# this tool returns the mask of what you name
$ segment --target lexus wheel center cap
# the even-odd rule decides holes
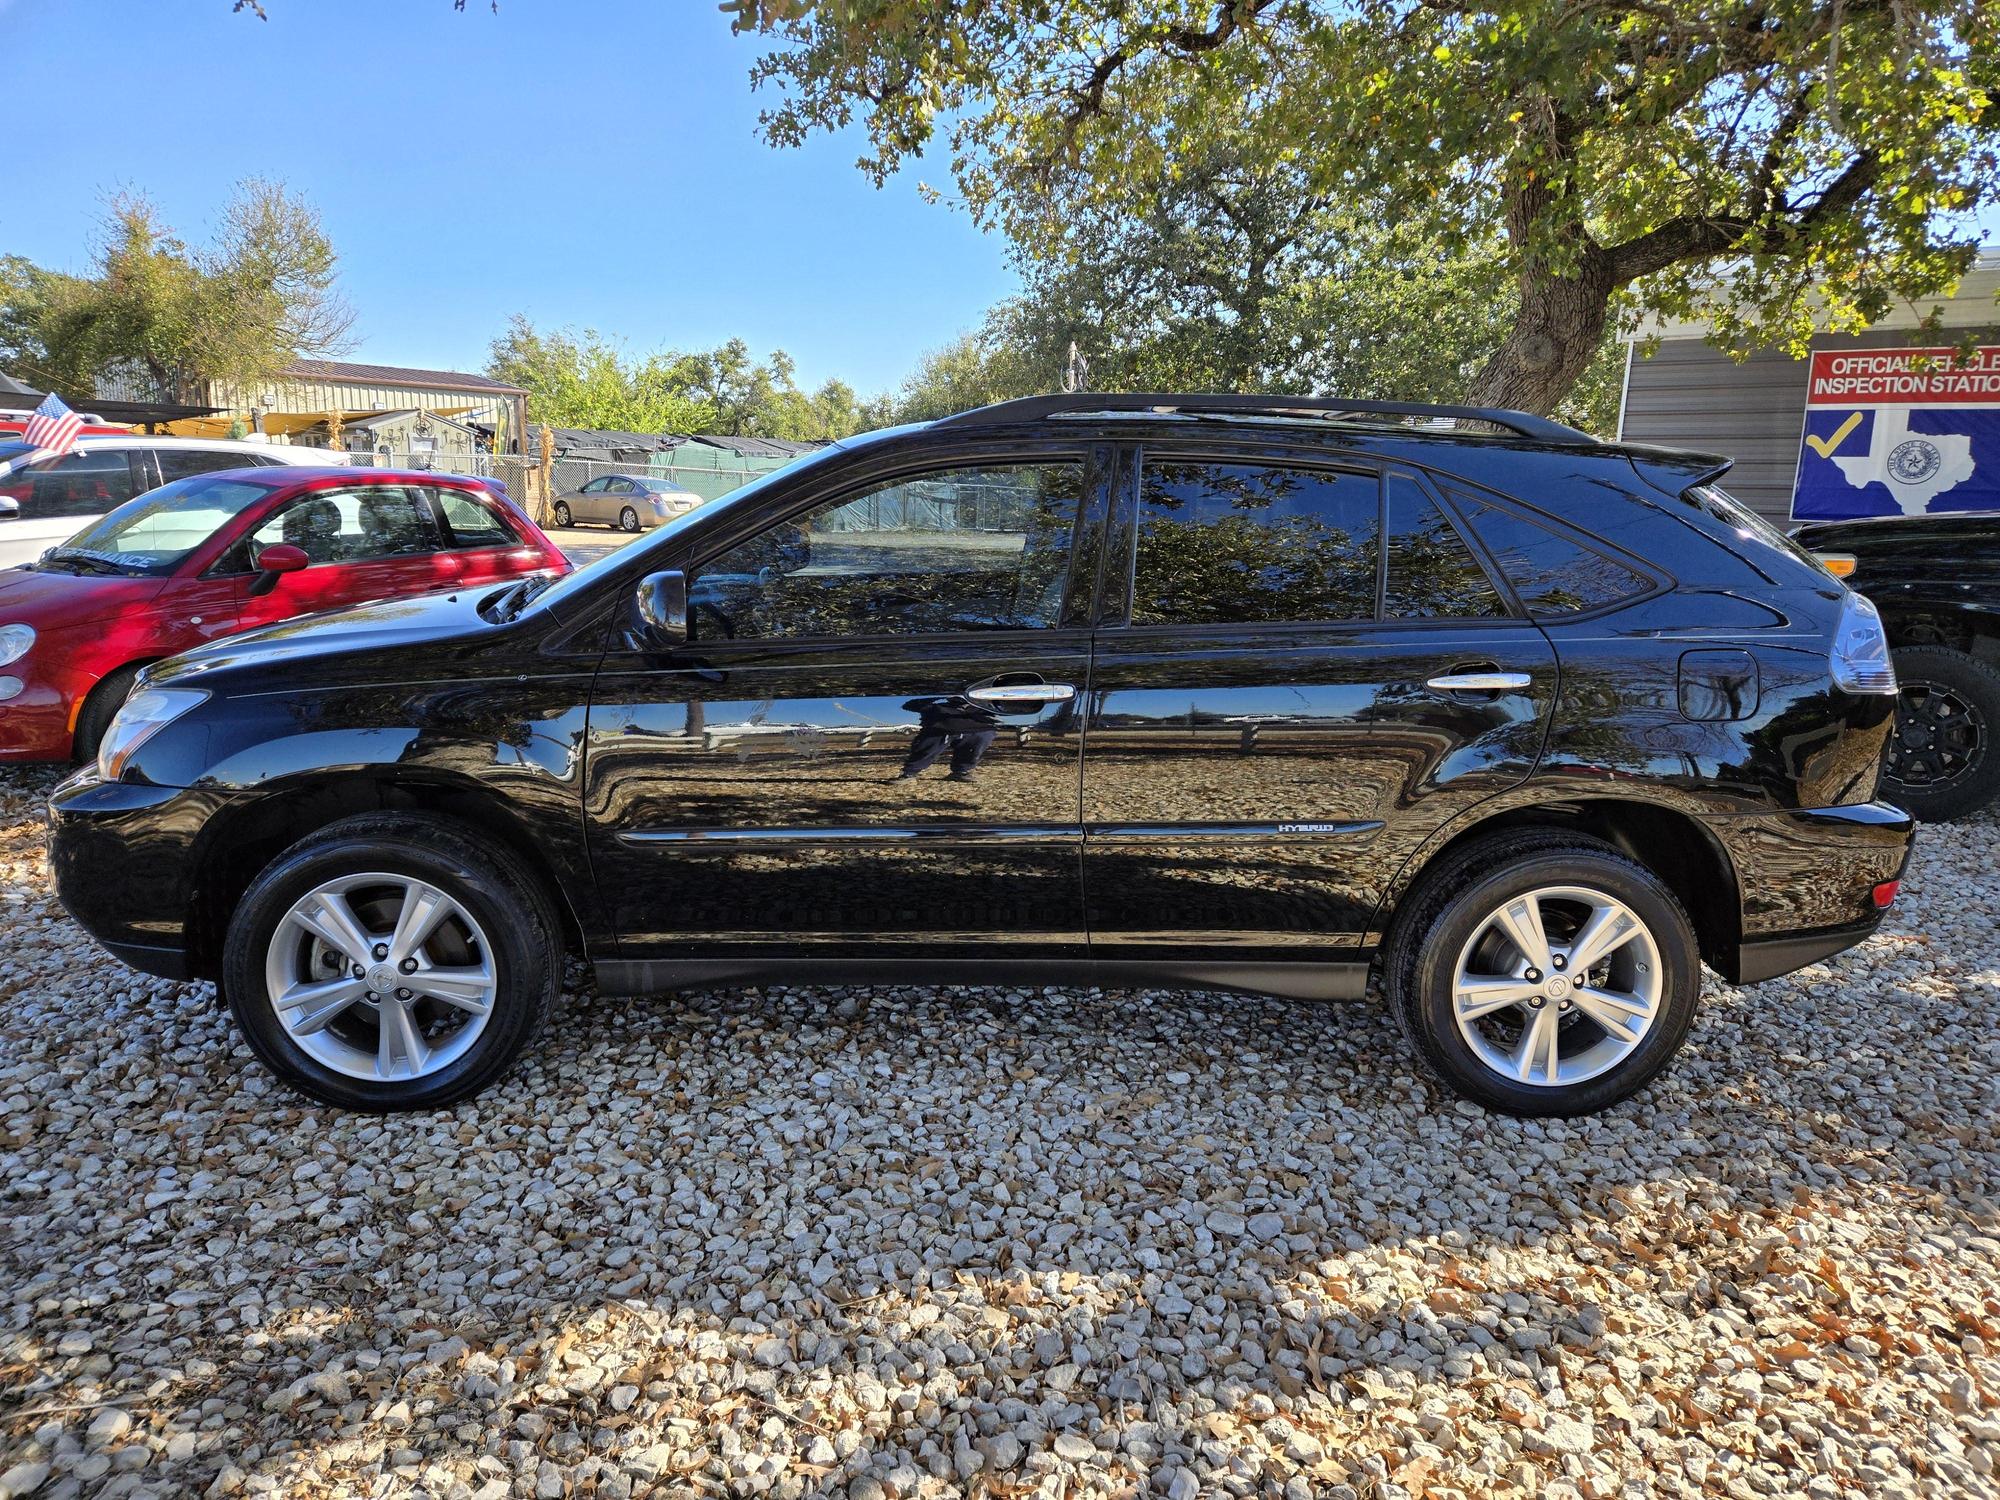
[[[1546,988],[1549,996],[1560,999],[1567,996],[1573,987],[1571,981],[1568,977],[1561,975],[1554,975],[1549,978]]]

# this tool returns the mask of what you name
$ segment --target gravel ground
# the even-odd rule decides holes
[[[1538,1496],[2000,1495],[2000,1158],[1995,1129],[1996,823],[1926,830],[1904,902],[1883,934],[1844,959],[1750,991],[1711,985],[1689,1048],[1667,1080],[1611,1116],[1567,1125],[1511,1122],[1448,1101],[1417,1079],[1382,1012],[1169,992],[882,989],[723,991],[630,1004],[571,994],[550,1043],[509,1083],[450,1113],[383,1121],[299,1106],[238,1045],[209,988],[146,980],[95,951],[52,901],[40,846],[38,800],[48,776],[0,775],[0,1201],[0,1496],[274,1493],[281,1496],[1030,1495]]]

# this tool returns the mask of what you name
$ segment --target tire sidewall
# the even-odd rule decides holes
[[[249,888],[232,918],[225,945],[222,984],[231,1011],[254,1052],[285,1081],[322,1102],[376,1112],[440,1107],[479,1091],[509,1069],[532,1035],[537,1015],[536,991],[551,962],[536,936],[543,924],[519,902],[496,889],[492,875],[446,853],[388,837],[359,837],[283,855]],[[268,945],[284,913],[313,887],[345,874],[376,872],[412,875],[442,888],[469,911],[485,934],[499,971],[494,1008],[482,1033],[463,1056],[437,1072],[401,1085],[354,1078],[328,1067],[301,1050],[285,1032],[269,999],[264,973]]]
[[[1892,651],[1899,678],[1899,693],[1893,734],[1901,734],[1903,709],[1901,691],[1914,681],[1934,682],[1964,699],[1984,720],[1985,743],[1971,775],[1961,782],[1930,790],[1892,779],[1885,768],[1881,786],[1886,796],[1925,821],[1949,821],[1981,809],[2000,794],[2000,750],[1996,749],[1995,736],[2000,733],[2000,675],[1979,660],[1953,648],[1921,646]]]
[[[130,695],[141,667],[135,663],[117,668],[101,677],[91,690],[79,715],[72,743],[72,758],[79,763],[94,758],[102,740],[118,710]]]
[[[1411,975],[1408,1017],[1419,1044],[1449,1082],[1469,1098],[1512,1115],[1569,1116],[1600,1111],[1642,1089],[1677,1053],[1691,1024],[1700,988],[1700,959],[1693,933],[1678,903],[1645,872],[1619,857],[1577,850],[1530,856],[1463,887],[1450,898],[1422,940]],[[1640,1046],[1612,1070],[1576,1084],[1557,1087],[1530,1086],[1506,1080],[1483,1063],[1458,1031],[1452,995],[1458,957],[1485,919],[1512,897],[1533,889],[1572,884],[1598,889],[1624,903],[1648,926],[1663,963],[1661,1010]]]

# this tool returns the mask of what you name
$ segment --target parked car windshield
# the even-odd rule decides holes
[[[128,572],[163,576],[225,524],[279,486],[246,478],[199,475],[167,484],[127,501],[47,554],[44,562],[59,566],[71,559],[111,563]]]

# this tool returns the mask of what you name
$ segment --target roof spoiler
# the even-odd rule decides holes
[[[1636,472],[1645,482],[1666,493],[1678,497],[1695,486],[1714,483],[1734,467],[1734,459],[1720,455],[1647,445],[1621,444]]]

